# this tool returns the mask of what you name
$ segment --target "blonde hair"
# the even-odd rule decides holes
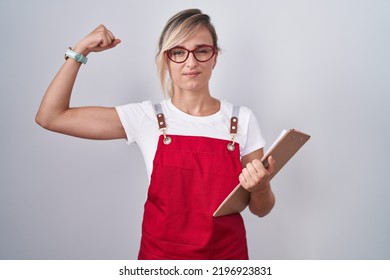
[[[217,42],[217,35],[215,29],[210,20],[210,18],[207,14],[203,14],[200,9],[188,9],[178,13],[168,20],[159,39],[159,49],[156,58],[157,70],[158,74],[164,94],[168,93],[168,95],[172,97],[173,93],[173,84],[168,74],[167,76],[168,69],[167,62],[167,58],[164,51],[168,50],[184,41],[200,29],[199,28],[204,26],[208,28],[211,34],[213,41],[213,45],[219,50]]]

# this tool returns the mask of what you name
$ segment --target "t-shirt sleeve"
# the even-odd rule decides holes
[[[259,124],[255,116],[252,111],[248,109],[248,119],[246,131],[246,135],[247,135],[245,144],[241,152],[241,156],[244,156],[254,151],[264,147],[265,143]]]
[[[136,141],[137,133],[141,127],[142,121],[145,116],[152,110],[152,105],[150,101],[146,101],[141,103],[134,103],[118,106],[115,107],[127,137],[127,143],[130,144]]]

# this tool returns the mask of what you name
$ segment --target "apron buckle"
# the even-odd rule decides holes
[[[233,142],[227,144],[227,149],[232,152],[235,150],[235,142],[234,137],[235,139],[235,134],[232,133],[231,135],[232,135],[231,141]]]
[[[235,146],[233,141],[231,144],[230,142],[227,146],[227,149],[232,152],[235,150]]]
[[[164,133],[164,137],[163,142],[165,145],[169,145],[172,141],[172,140],[168,135],[167,137]]]

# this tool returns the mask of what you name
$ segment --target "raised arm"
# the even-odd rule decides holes
[[[112,139],[127,138],[115,109],[106,107],[86,107],[70,108],[70,101],[73,87],[81,64],[73,59],[69,58],[64,63],[51,83],[46,91],[36,116],[36,122],[41,126],[49,130],[73,136],[91,139]],[[85,56],[92,52],[98,52],[113,48],[120,43],[120,40],[115,38],[113,34],[102,25],[99,26],[78,43],[72,50]]]

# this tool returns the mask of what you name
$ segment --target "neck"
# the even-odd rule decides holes
[[[175,89],[174,93],[172,97],[172,103],[175,107],[184,112],[190,115],[197,116],[206,116],[211,115],[219,111],[220,107],[220,102],[216,99],[211,96],[208,89],[204,91],[200,92],[196,92],[180,90]]]

